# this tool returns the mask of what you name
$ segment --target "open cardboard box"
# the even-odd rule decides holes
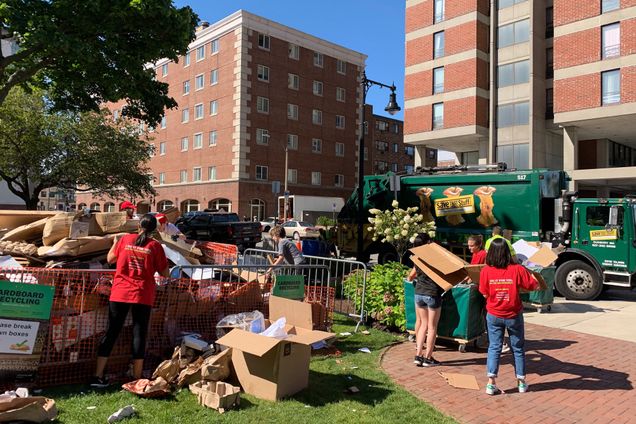
[[[272,322],[282,317],[286,317],[288,338],[282,339],[272,338],[238,329],[233,330],[218,340],[218,344],[233,348],[232,363],[239,382],[245,392],[258,398],[274,401],[294,394],[308,386],[310,356],[312,344],[335,337],[333,333],[312,330],[312,311],[311,304],[273,296],[269,297],[269,317]],[[265,327],[270,326],[270,321],[266,321]]]
[[[414,254],[411,258],[414,264],[437,284],[446,291],[463,281],[468,277],[475,283],[479,282],[479,274],[484,265],[471,265],[438,244],[432,243],[425,245],[409,249]]]

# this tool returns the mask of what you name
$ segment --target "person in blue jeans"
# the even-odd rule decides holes
[[[429,367],[441,365],[432,355],[435,345],[437,334],[437,328],[441,313],[441,309],[443,289],[434,282],[415,265],[407,277],[407,281],[414,281],[415,289],[415,302],[417,319],[416,330],[416,355],[413,362],[418,366]],[[418,235],[413,243],[414,247],[423,245],[433,242],[427,233],[423,233]],[[426,338],[426,348],[424,353],[424,342]]]
[[[504,238],[494,238],[491,243],[486,258],[486,266],[481,270],[479,290],[486,298],[486,319],[489,342],[487,358],[487,372],[488,382],[486,386],[486,394],[493,395],[501,392],[496,385],[496,378],[498,374],[501,354],[503,344],[504,332],[508,332],[510,344],[514,358],[514,364],[517,381],[518,391],[523,394],[529,389],[525,379],[525,364],[523,306],[519,294],[521,288],[530,291],[538,289],[540,284],[531,273],[521,265],[514,263],[509,247]]]

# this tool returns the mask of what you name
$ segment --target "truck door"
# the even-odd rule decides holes
[[[604,277],[605,281],[623,280],[623,278],[614,278],[628,272],[629,266],[631,227],[626,229],[623,224],[625,212],[622,205],[617,205],[618,211],[617,227],[610,228],[609,223],[610,210],[611,206],[603,204],[588,204],[578,209],[578,230],[579,248],[588,252],[593,256],[607,273]]]

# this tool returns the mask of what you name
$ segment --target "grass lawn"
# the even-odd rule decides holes
[[[273,403],[242,394],[240,409],[228,411],[221,415],[216,411],[199,406],[194,396],[186,388],[167,399],[151,400],[141,399],[129,393],[118,390],[118,385],[105,391],[93,391],[86,386],[68,386],[44,390],[41,394],[55,399],[59,410],[58,422],[86,424],[104,422],[111,413],[128,404],[134,404],[139,416],[123,421],[127,423],[184,423],[191,424],[217,422],[246,423],[279,423],[283,422],[310,423],[322,422],[329,423],[388,423],[392,422],[413,423],[455,423],[453,419],[445,416],[393,383],[380,367],[379,358],[382,348],[400,340],[399,336],[371,329],[371,335],[356,334],[346,337],[339,336],[334,345],[343,353],[340,357],[318,356],[312,358],[308,388],[289,399]],[[351,331],[355,328],[349,321],[337,318],[333,331],[337,333]],[[360,393],[346,395],[345,390],[352,386],[359,387]],[[368,347],[373,353],[358,352],[360,347]],[[96,406],[89,411],[88,406]]]

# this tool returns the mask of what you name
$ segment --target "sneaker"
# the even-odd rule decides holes
[[[413,363],[418,366],[421,367],[424,361],[424,358],[421,356],[415,356],[414,359]]]
[[[109,386],[109,382],[106,378],[94,376],[90,381],[90,387],[97,388],[105,388]]]
[[[486,394],[490,395],[494,395],[500,393],[500,389],[495,385],[491,384],[487,384],[486,387]]]
[[[507,353],[511,351],[511,350],[510,346],[506,343],[504,343],[502,349],[501,353]]]
[[[432,358],[424,358],[422,364],[422,366],[427,367],[432,367],[441,365],[441,362],[438,361],[431,357]]]
[[[518,389],[519,393],[526,393],[528,389],[528,385],[523,381],[519,380],[521,381],[518,381]]]

